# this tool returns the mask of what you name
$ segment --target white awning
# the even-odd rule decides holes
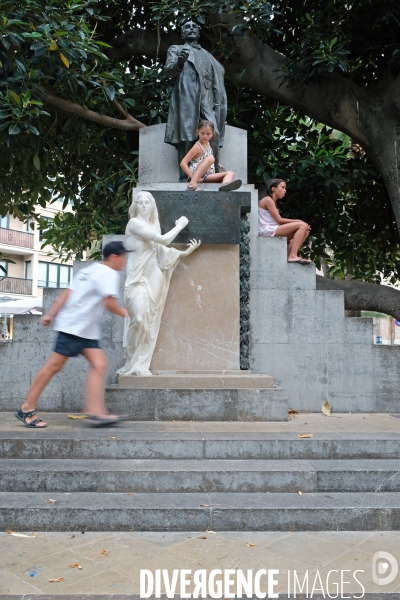
[[[42,307],[42,297],[34,298],[26,298],[19,300],[0,303],[0,315],[21,314],[25,314],[36,309],[38,309],[41,313]]]

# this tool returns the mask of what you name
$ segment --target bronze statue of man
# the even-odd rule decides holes
[[[173,45],[168,50],[167,58],[163,73],[164,77],[175,78],[175,83],[171,96],[164,142],[176,146],[178,153],[178,163],[182,160],[196,140],[196,131],[200,119],[206,119],[214,123],[215,135],[212,139],[212,146],[215,158],[215,168],[218,173],[218,162],[219,148],[223,145],[225,125],[227,110],[227,100],[224,82],[224,68],[211,54],[202,48],[198,42],[200,33],[198,25],[192,21],[188,21],[182,27],[181,32],[183,45]],[[186,175],[181,171],[180,180],[186,180]]]

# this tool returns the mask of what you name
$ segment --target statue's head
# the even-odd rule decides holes
[[[186,21],[181,28],[181,35],[184,42],[189,41],[187,42],[198,41],[200,34],[200,30],[198,24],[193,21]]]
[[[148,214],[148,210],[150,211],[149,222],[159,226],[158,212],[155,200],[153,196],[150,192],[139,190],[134,190],[132,194],[132,203],[129,209],[129,217],[133,218],[137,217],[140,210],[140,214]]]

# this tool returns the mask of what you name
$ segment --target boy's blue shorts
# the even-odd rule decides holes
[[[98,340],[89,339],[70,334],[63,332],[58,332],[58,334],[54,348],[54,352],[69,357],[75,357],[82,353],[82,350],[89,348],[95,348],[100,349],[100,346]]]

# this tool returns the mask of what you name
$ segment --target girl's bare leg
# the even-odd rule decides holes
[[[287,236],[287,256],[289,257],[290,252],[292,247],[293,242],[293,238],[294,234],[291,234]]]
[[[201,181],[203,177],[208,170],[215,161],[214,156],[208,156],[203,160],[201,161],[192,175],[189,185],[191,188],[195,188],[198,182]]]
[[[229,183],[233,181],[234,179],[235,173],[232,171],[225,171],[227,172],[217,173],[213,173],[207,176],[206,181],[208,183]]]
[[[306,223],[300,221],[298,222],[290,223],[278,226],[275,235],[277,237],[284,237],[293,236],[292,238],[291,245],[288,256],[288,262],[298,261],[302,258],[298,256],[298,252],[303,242],[306,238],[308,234],[308,227]]]

